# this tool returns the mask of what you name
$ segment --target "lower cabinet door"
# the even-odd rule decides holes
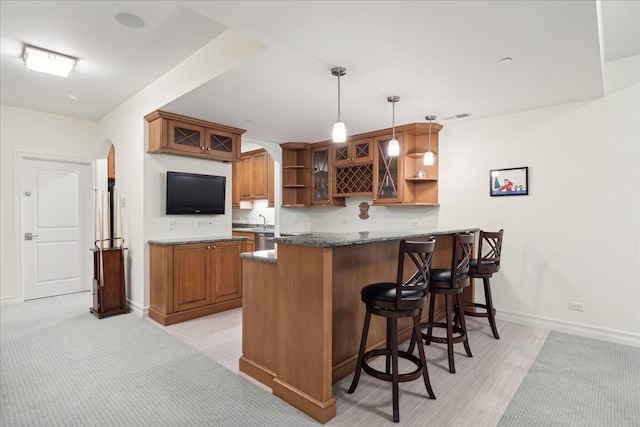
[[[241,260],[240,255],[242,247],[242,242],[221,242],[212,246],[216,249],[211,251],[211,257],[210,262],[211,266],[211,270],[213,301],[215,303],[241,298],[242,294],[241,265]]]
[[[200,244],[179,245],[175,248],[174,255],[174,311],[181,311],[205,306],[211,303],[211,271],[209,258],[211,251],[211,245],[206,243]]]

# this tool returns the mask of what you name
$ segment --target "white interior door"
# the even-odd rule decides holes
[[[93,221],[93,166],[90,162],[56,161],[24,157],[20,162],[21,234],[22,245],[21,256],[21,274],[25,300],[89,290],[91,286],[91,254],[89,249],[92,243],[91,225]]]

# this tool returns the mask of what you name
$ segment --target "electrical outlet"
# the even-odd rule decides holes
[[[176,220],[174,219],[169,219],[168,222],[168,227],[170,230],[174,230],[176,227]]]
[[[575,302],[569,302],[568,305],[569,310],[580,311],[580,312],[584,311],[584,305],[583,303]]]
[[[418,221],[412,220],[413,221],[409,221],[409,227],[413,228],[417,228],[418,226]]]

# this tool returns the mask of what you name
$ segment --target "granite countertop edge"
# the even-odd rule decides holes
[[[431,236],[456,233],[468,231],[474,232],[479,231],[479,227],[438,227],[433,229],[419,230],[366,231],[346,233],[312,233],[304,235],[284,237],[275,237],[274,242],[279,244],[284,243],[293,245],[331,247],[335,247],[405,239],[417,238]]]
[[[232,232],[252,233],[257,234],[269,234],[273,235],[275,230],[271,229],[251,228],[232,228]]]
[[[186,237],[178,238],[162,239],[158,239],[148,240],[148,244],[152,244],[168,246],[183,244],[214,242],[239,241],[244,241],[248,239],[247,237],[235,236],[209,236],[207,237]]]
[[[240,257],[244,259],[254,260],[264,262],[273,263],[277,263],[277,255],[275,250],[271,249],[272,250],[266,250],[253,252],[249,252],[241,253]]]

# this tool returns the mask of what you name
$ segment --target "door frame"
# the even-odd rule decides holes
[[[25,303],[25,287],[23,282],[22,271],[24,262],[23,257],[23,247],[24,243],[21,226],[22,218],[22,207],[20,190],[22,186],[21,173],[24,162],[31,160],[81,164],[90,166],[92,181],[92,188],[97,189],[96,184],[97,180],[96,173],[97,169],[95,159],[78,158],[38,153],[16,151],[14,158],[14,222],[14,249],[15,269],[14,275],[15,279],[15,293],[18,303]],[[82,261],[91,265],[92,262],[89,247],[87,250]],[[92,198],[91,206],[88,209],[93,217],[95,211]],[[91,233],[90,229],[87,233]],[[87,288],[90,290],[91,286]]]

